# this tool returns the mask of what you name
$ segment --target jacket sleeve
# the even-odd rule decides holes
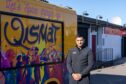
[[[86,75],[90,72],[92,68],[94,63],[92,50],[90,49],[88,52],[88,64],[86,68],[84,68],[84,70],[79,74],[81,74],[83,75],[81,76]]]
[[[67,58],[66,63],[68,72],[71,74],[73,73],[72,64],[72,57],[70,49],[67,56]]]

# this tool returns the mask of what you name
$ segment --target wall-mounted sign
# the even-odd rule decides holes
[[[109,27],[105,27],[104,30],[104,32],[105,34],[116,35],[122,36],[126,34],[126,31],[121,29],[113,28]]]

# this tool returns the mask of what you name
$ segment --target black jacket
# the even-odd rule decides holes
[[[89,80],[88,75],[89,74],[91,69],[92,69],[93,63],[93,55],[91,49],[87,48],[89,47],[82,48],[80,51],[77,47],[73,47],[75,48],[70,49],[68,53],[67,60],[67,67],[68,71],[70,74],[70,84],[89,84]],[[73,80],[72,75],[72,73],[78,73],[82,74],[82,78],[83,77],[81,80],[77,81]]]

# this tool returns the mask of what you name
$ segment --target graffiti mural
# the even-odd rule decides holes
[[[68,81],[68,77],[69,75],[67,71],[65,61],[67,54],[68,49],[72,47],[74,44],[73,40],[75,39],[77,24],[77,16],[75,11],[60,7],[50,4],[48,4],[38,0],[0,0],[1,1],[0,6],[0,53],[1,51],[0,60],[0,84],[69,84]]]
[[[1,57],[0,55],[1,61],[0,60],[1,67],[0,67],[1,69],[14,68],[18,68],[26,66],[36,65],[36,64],[40,65],[42,64],[49,63],[62,62],[63,58],[63,23],[58,21],[47,20],[40,18],[33,17],[20,15],[16,14],[2,12],[0,16],[1,18]],[[24,71],[24,73],[28,71],[30,72],[27,74],[30,74],[31,72],[30,68],[26,68],[25,70],[20,70],[19,69],[18,75],[23,75],[23,73],[21,74],[19,74],[19,72],[23,72]],[[36,74],[40,74],[40,68],[36,67],[34,71],[38,73]],[[38,77],[35,79],[38,80]],[[20,79],[19,77],[18,81]]]
[[[64,65],[62,64],[58,64],[54,65],[46,65],[42,66],[30,67],[15,69],[11,70],[4,71],[6,70],[0,72],[0,84],[68,84],[68,73],[66,73],[66,70]]]

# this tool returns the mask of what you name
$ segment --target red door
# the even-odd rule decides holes
[[[92,50],[94,58],[94,61],[96,61],[96,35],[92,35]]]

